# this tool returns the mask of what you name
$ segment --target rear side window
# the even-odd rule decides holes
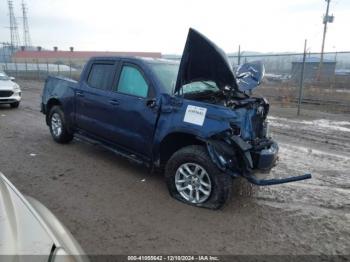
[[[97,63],[92,65],[87,82],[88,82],[89,86],[96,88],[105,90],[109,90],[112,84],[114,73],[114,64],[109,64]]]
[[[118,92],[132,95],[140,97],[147,97],[149,88],[147,83],[140,71],[134,67],[130,66],[123,66],[119,80],[117,90]]]

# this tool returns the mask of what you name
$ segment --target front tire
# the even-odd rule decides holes
[[[174,154],[169,160],[166,165],[165,174],[166,182],[171,196],[178,200],[191,205],[213,209],[218,209],[222,207],[230,196],[232,185],[232,178],[219,170],[211,160],[204,146],[193,145],[185,147],[174,153]]]
[[[73,138],[73,134],[68,131],[68,128],[63,111],[62,111],[61,107],[57,106],[53,106],[49,114],[49,124],[50,132],[54,140],[59,143],[66,143],[70,142]]]

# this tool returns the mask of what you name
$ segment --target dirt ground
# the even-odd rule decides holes
[[[320,113],[316,111],[302,111],[303,117],[295,118],[295,109],[272,107],[270,122],[273,135],[280,145],[280,162],[271,175],[282,176],[301,174],[310,171],[314,177],[310,180],[268,187],[250,187],[245,183],[242,191],[236,180],[235,193],[223,210],[215,211],[191,207],[178,202],[171,198],[161,175],[150,175],[147,170],[136,166],[104,149],[77,141],[64,146],[54,143],[44,122],[44,117],[39,111],[42,83],[22,80],[23,100],[18,110],[0,105],[0,169],[22,193],[35,197],[50,209],[70,230],[88,254],[210,254],[214,255],[237,254],[350,254],[350,115]]]

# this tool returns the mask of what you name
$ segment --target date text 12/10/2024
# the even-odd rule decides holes
[[[127,259],[129,261],[220,261],[220,259],[216,256],[205,255],[187,256],[183,256],[167,255],[169,256],[161,255],[148,255],[144,256],[140,255],[142,256],[128,256]]]

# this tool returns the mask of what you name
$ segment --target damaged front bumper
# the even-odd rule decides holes
[[[261,179],[255,175],[259,172],[268,172],[275,166],[278,159],[278,151],[279,149],[277,143],[271,139],[265,138],[254,142],[256,143],[248,143],[238,136],[228,136],[221,139],[222,140],[214,139],[207,140],[207,147],[209,155],[215,164],[224,172],[235,177],[241,176],[245,178],[253,184],[262,186],[279,184],[302,180],[311,178],[311,174],[306,174],[298,176],[294,176],[285,178]]]
[[[251,149],[250,152],[252,159],[252,164],[251,168],[265,171],[269,170],[274,166],[275,166],[278,159],[278,151],[279,149],[277,143],[272,140],[266,140]]]

